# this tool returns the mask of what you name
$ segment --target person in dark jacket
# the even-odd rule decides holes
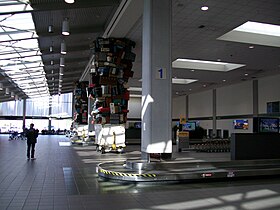
[[[30,157],[30,149],[31,151],[31,159],[36,159],[34,155],[35,153],[35,145],[37,142],[38,133],[38,129],[35,130],[34,128],[34,124],[32,122],[30,125],[30,129],[28,129],[26,134],[27,140],[27,158],[29,161]]]

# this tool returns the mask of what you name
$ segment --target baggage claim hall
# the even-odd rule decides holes
[[[15,210],[65,210],[84,209],[157,210],[186,209],[197,210],[247,210],[280,209],[280,122],[280,1],[274,0],[122,0],[0,0],[0,209]],[[27,152],[32,132],[36,151]]]

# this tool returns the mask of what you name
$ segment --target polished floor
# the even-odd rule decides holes
[[[235,181],[203,182],[161,185],[143,185],[112,183],[98,178],[96,172],[96,164],[105,161],[125,160],[127,158],[136,158],[140,156],[139,145],[128,145],[125,154],[107,153],[103,155],[95,151],[95,146],[70,146],[66,143],[68,139],[63,136],[39,136],[35,154],[37,160],[26,160],[26,142],[21,140],[8,141],[8,135],[0,135],[0,209],[24,209],[28,210],[37,209],[55,209],[60,210],[67,209],[122,210],[172,210],[178,209],[185,210],[189,209],[196,210],[206,209],[211,210],[235,210],[280,209],[280,178],[267,178]],[[181,152],[183,153],[174,153],[173,157],[178,159],[215,160],[225,160],[229,158],[229,154],[223,153],[207,153]]]

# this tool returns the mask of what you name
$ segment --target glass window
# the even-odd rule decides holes
[[[26,116],[43,116],[48,117],[49,115],[49,98],[47,97],[41,97],[43,98],[39,98],[27,99],[26,102]]]
[[[48,129],[48,125],[49,121],[48,119],[26,119],[26,128],[29,128],[31,123],[32,123],[34,124],[34,128],[39,130],[40,133],[43,129]]]
[[[10,101],[8,102],[4,102],[0,103],[0,116],[22,116],[23,114],[23,101]]]
[[[59,130],[57,129],[64,130],[70,130],[71,125],[72,123],[72,119],[67,119],[59,120],[53,119],[51,122],[52,125],[55,130]]]
[[[52,112],[51,116],[53,117],[62,118],[72,118],[72,100],[73,94],[71,93],[67,93],[69,94],[61,94],[60,96],[58,95],[53,96],[51,99]]]
[[[21,132],[22,132],[23,121],[21,120],[0,120],[0,132],[2,133],[6,133],[14,131]]]

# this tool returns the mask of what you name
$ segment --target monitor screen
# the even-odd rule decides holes
[[[135,122],[134,124],[134,128],[141,128],[141,122]]]
[[[236,119],[238,120],[234,120],[233,124],[234,122],[234,129],[240,129],[247,130],[249,126],[248,120],[246,119]]]
[[[279,131],[279,119],[277,118],[260,118],[259,121],[259,132],[263,132],[278,133]]]
[[[182,124],[182,131],[192,131],[196,129],[196,123],[194,122],[188,122],[184,124]]]

